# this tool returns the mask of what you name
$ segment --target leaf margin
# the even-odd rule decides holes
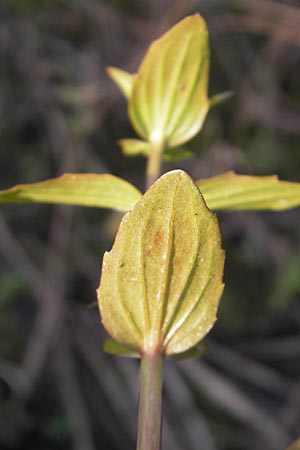
[[[130,183],[123,179],[110,174],[82,173],[66,173],[61,176],[34,183],[26,184],[19,184],[7,189],[0,191],[0,204],[19,203],[56,203],[70,205],[113,209],[117,211],[124,212],[128,211],[140,198],[142,194]],[[47,187],[51,194],[47,194]]]

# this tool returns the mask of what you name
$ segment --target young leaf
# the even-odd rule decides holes
[[[112,338],[108,338],[104,343],[103,348],[104,352],[115,355],[133,358],[139,358],[140,354],[135,350],[128,346],[121,344],[117,342],[113,339]]]
[[[57,203],[95,207],[110,208],[119,211],[127,211],[140,199],[141,194],[134,186],[122,179],[109,174],[64,174],[63,176],[32,184],[28,184],[18,185],[6,190],[0,191],[0,203],[30,203],[34,202],[43,203]]]
[[[234,96],[234,92],[229,90],[230,91],[225,91],[214,95],[209,99],[210,107],[211,108],[223,103]]]
[[[192,151],[190,151],[186,148],[183,146],[178,147],[173,149],[166,149],[162,157],[163,161],[171,162],[172,161],[177,161],[184,158],[188,158],[192,156],[193,155]]]
[[[172,28],[150,46],[133,80],[133,87],[129,102],[129,115],[136,132],[146,140],[156,143],[163,143],[168,147],[174,147],[186,142],[200,131],[209,106],[207,94],[209,59],[209,50],[207,28],[204,20],[200,15],[196,14],[184,19]]]
[[[197,187],[185,172],[178,170],[163,175],[146,193],[130,212],[124,216],[111,251],[104,256],[100,286],[98,290],[98,299],[103,324],[111,336],[118,342],[132,347],[141,353],[159,351],[169,355],[183,352],[196,345],[207,333],[213,325],[220,296],[222,291],[223,255],[220,242],[220,233],[216,217],[209,211]]]
[[[128,156],[134,156],[140,154],[147,155],[149,152],[149,143],[145,141],[136,139],[132,139],[128,138],[126,139],[122,139],[118,141],[123,153]]]
[[[121,344],[111,338],[105,340],[103,347],[103,351],[109,354],[126,357],[133,358],[140,358],[140,353],[136,350],[129,346]],[[181,353],[178,353],[174,355],[170,355],[169,358],[175,360],[180,360],[190,358],[199,357],[206,353],[207,349],[207,345],[203,340],[195,346]]]
[[[133,77],[134,76],[129,73],[118,68],[112,67],[108,67],[107,69],[107,73],[116,84],[127,99],[131,96],[133,81]]]
[[[151,150],[150,144],[147,142],[142,140],[127,138],[118,141],[118,143],[121,148],[123,153],[128,156],[135,156],[139,154],[147,156]],[[163,160],[168,162],[173,161],[177,161],[183,158],[192,157],[193,153],[187,149],[183,147],[178,147],[174,149],[166,149],[163,155]]]
[[[233,172],[228,172],[211,178],[198,180],[196,183],[201,191],[209,208],[213,210],[282,210],[300,206],[300,183],[283,181],[279,181],[277,175],[260,177],[258,176],[238,175]]]

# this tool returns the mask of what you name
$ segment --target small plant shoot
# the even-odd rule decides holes
[[[208,71],[209,58],[208,35],[205,22],[199,14],[183,20],[150,46],[133,80],[132,92],[129,98],[129,114],[132,124],[139,135],[147,141],[158,144],[163,144],[168,147],[174,147],[186,142],[194,136],[201,128],[209,106],[207,95]]]
[[[112,354],[141,358],[141,368],[137,444],[137,450],[160,450],[161,426],[163,360],[166,356],[178,359],[203,353],[203,339],[213,326],[223,288],[224,253],[222,249],[219,226],[214,210],[282,210],[300,206],[300,183],[279,181],[276,176],[258,177],[228,172],[194,182],[184,170],[174,170],[161,176],[161,161],[165,158],[174,160],[183,154],[176,147],[185,144],[201,130],[209,108],[228,97],[227,93],[208,98],[209,51],[208,33],[205,21],[198,13],[184,19],[151,44],[134,75],[110,66],[107,71],[127,99],[129,119],[138,137],[134,139],[121,139],[120,144],[125,154],[131,156],[143,154],[147,159],[144,195],[128,182],[109,174],[70,174],[33,184],[18,185],[0,192],[0,204],[15,203],[57,203],[104,208],[125,212],[111,250],[104,257],[99,287],[97,291],[102,323],[110,336],[104,345],[104,350]],[[300,448],[298,441],[289,448],[295,450]]]

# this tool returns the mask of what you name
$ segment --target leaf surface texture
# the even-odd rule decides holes
[[[184,171],[178,170],[163,175],[146,193],[130,212],[124,216],[111,251],[104,256],[100,286],[98,290],[99,305],[103,323],[108,332],[116,341],[137,349],[141,353],[146,352],[163,351],[168,355],[183,352],[197,344],[211,328],[215,320],[217,308],[222,290],[223,256],[217,219],[208,209],[198,189],[189,176]]]
[[[284,210],[300,206],[300,183],[294,182],[280,181],[276,175],[268,176],[258,176],[238,175],[233,172],[228,172],[211,178],[198,180],[196,183],[201,191],[209,208],[213,210]]]

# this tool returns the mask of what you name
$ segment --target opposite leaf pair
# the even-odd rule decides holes
[[[131,155],[141,153],[147,155],[153,146],[161,146],[164,150],[176,147],[188,141],[200,131],[209,107],[210,102],[207,96],[209,63],[209,53],[208,34],[205,21],[200,15],[196,14],[183,20],[173,27],[159,39],[153,42],[146,54],[135,75],[131,75],[121,70],[112,67],[108,69],[110,75],[118,85],[128,100],[128,111],[131,122],[136,132],[144,140],[126,139],[119,141],[124,153]]]
[[[38,183],[18,185],[6,190],[0,191],[0,204],[17,203],[50,203],[76,205],[101,208],[109,208],[117,211],[126,212],[132,208],[142,198],[142,193],[130,183],[118,177],[108,174],[74,174],[65,174],[60,177],[47,180]],[[276,175],[262,177],[245,175],[238,175],[233,172],[229,172],[205,179],[199,179],[196,183],[204,197],[207,206],[213,211],[224,210],[284,210],[295,207],[300,206],[300,183],[283,181],[278,180]]]

